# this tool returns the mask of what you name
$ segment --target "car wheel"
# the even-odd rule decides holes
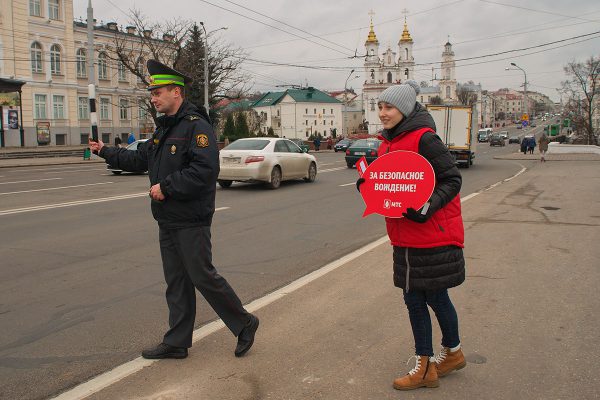
[[[354,164],[349,162],[347,162],[347,167],[351,169],[352,167],[353,169]]]
[[[115,175],[120,175],[122,172],[123,171],[110,171]]]
[[[282,176],[280,167],[276,166],[272,169],[271,176],[271,180],[268,184],[269,189],[276,189],[280,187],[281,182],[281,178]]]
[[[307,177],[306,177],[303,179],[307,182],[314,182],[316,178],[317,170],[315,163],[310,162],[312,163],[309,165]]]
[[[223,188],[227,188],[231,187],[233,181],[231,180],[218,180],[218,184]]]

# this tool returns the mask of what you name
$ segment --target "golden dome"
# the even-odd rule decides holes
[[[401,37],[400,42],[413,42],[413,40],[408,30],[406,19],[405,17],[404,29]]]
[[[378,40],[374,31],[373,26],[372,18],[371,17],[370,30],[367,40],[367,43],[377,43],[378,45]]]

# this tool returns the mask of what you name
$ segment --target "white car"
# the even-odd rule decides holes
[[[140,139],[142,140],[137,140],[128,145],[127,145],[126,149],[132,151],[137,150],[138,146],[142,143],[146,142],[149,139]],[[109,164],[107,162],[107,170],[111,172],[116,175],[120,175],[123,171],[120,169],[113,167]]]
[[[236,140],[221,150],[219,155],[220,171],[218,178],[219,185],[224,188],[230,187],[233,181],[254,182],[252,181],[264,182],[272,189],[277,189],[283,180],[302,179],[308,182],[312,182],[316,179],[317,169],[316,157],[306,153],[290,140],[281,138],[257,137],[259,138],[245,138]]]

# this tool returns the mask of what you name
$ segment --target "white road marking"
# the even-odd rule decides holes
[[[356,182],[352,182],[352,183],[343,184],[339,185],[339,187],[343,187],[347,186],[356,185]]]
[[[107,169],[103,168],[91,168],[82,170],[66,171],[59,171],[49,172],[45,172],[45,174],[52,174],[71,173],[78,173],[92,171],[104,171]]]
[[[318,171],[319,173],[330,172],[336,171],[339,170],[347,169],[347,167],[338,167],[336,168],[332,168]]]
[[[45,178],[47,179],[42,179],[30,180],[20,181],[4,182],[0,183],[0,185],[9,184],[25,183],[36,182],[46,181],[55,180],[60,180],[64,178]]]
[[[304,286],[370,251],[389,241],[387,235],[363,247],[326,265],[315,271],[299,278],[287,285],[244,306],[247,311],[254,312],[290,294]],[[133,360],[112,369],[53,398],[53,400],[80,400],[98,392],[103,389],[112,385],[150,365],[161,360],[147,360],[139,357]],[[225,327],[224,323],[219,319],[196,329],[193,334],[193,344]],[[465,196],[462,200],[463,203],[476,196],[479,192]],[[521,174],[522,170],[514,176],[507,179],[509,180]]]
[[[37,189],[21,191],[5,192],[0,192],[0,196],[3,195],[26,193],[45,191],[57,190],[64,189],[74,188],[99,185],[111,184],[115,182],[100,182],[102,183],[97,183],[85,184],[68,186],[58,187],[49,188]]]
[[[79,165],[76,165],[78,166],[73,166],[69,167],[69,166],[50,168],[52,167],[44,168],[39,168],[26,169],[24,168],[18,170],[20,171],[26,172],[35,171],[46,171],[59,170],[64,171],[64,170],[80,168],[83,166]],[[95,167],[98,165],[91,165],[88,167]]]

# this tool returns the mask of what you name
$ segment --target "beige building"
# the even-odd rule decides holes
[[[73,0],[0,0],[0,77],[24,81],[22,89],[23,126],[25,131],[25,146],[50,145],[74,145],[85,144],[90,131],[90,118],[88,94],[88,57],[87,28],[85,23],[73,20]],[[99,136],[105,142],[112,143],[117,135],[126,139],[129,132],[133,132],[137,138],[147,136],[153,129],[152,119],[142,104],[147,92],[136,76],[128,72],[122,64],[112,62],[108,56],[108,50],[116,34],[136,40],[135,30],[130,28],[125,32],[119,31],[115,23],[94,27],[95,59],[95,77]],[[20,146],[19,129],[7,129],[5,133],[6,146]],[[49,143],[40,142],[37,134],[40,128],[50,125]],[[140,57],[140,68],[146,61]]]

